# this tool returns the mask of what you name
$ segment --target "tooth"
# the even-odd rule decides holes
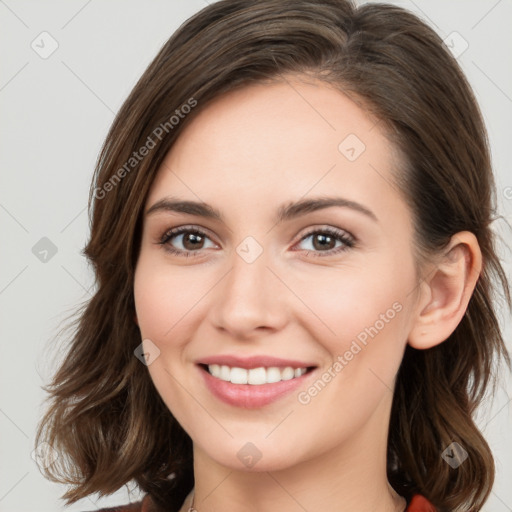
[[[284,380],[289,380],[293,378],[294,378],[294,369],[291,367],[287,367],[283,369],[281,373],[281,379]]]
[[[266,383],[266,371],[264,367],[260,367],[258,368],[250,369],[248,372],[248,379],[247,383],[249,384],[256,385],[261,385]]]
[[[211,375],[222,380],[236,384],[262,385],[288,380],[302,376],[307,372],[307,368],[297,368],[287,367],[283,368],[273,367],[266,368],[260,367],[249,370],[237,367],[232,368],[226,365],[212,364],[208,366],[208,370]]]
[[[248,371],[245,369],[236,367],[232,367],[230,373],[230,381],[235,384],[246,384],[248,379]]]
[[[209,371],[213,376],[218,378],[220,375],[220,366],[216,364],[212,364],[208,366],[208,369]]]
[[[229,366],[223,365],[222,365],[220,369],[220,374],[219,378],[225,381],[230,381],[230,375],[231,371]]]
[[[268,367],[266,371],[266,382],[269,383],[273,383],[281,381],[281,372],[279,368],[275,367]]]

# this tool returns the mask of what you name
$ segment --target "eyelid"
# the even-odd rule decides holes
[[[351,234],[351,233],[344,229],[328,225],[318,225],[307,229],[305,233],[301,234],[299,237],[299,241],[301,241],[312,234],[323,232],[329,233],[335,236],[342,237],[349,239],[355,243],[357,238]]]
[[[195,251],[191,251],[180,249],[176,249],[169,245],[169,241],[173,238],[188,233],[196,233],[209,240],[214,244],[218,246],[220,245],[215,241],[214,237],[210,235],[210,231],[208,229],[195,225],[182,225],[172,228],[166,229],[161,236],[157,239],[156,244],[161,245],[167,250],[172,253],[181,254],[189,253],[195,255],[199,255],[206,249],[199,249]]]
[[[333,256],[346,250],[354,247],[357,243],[357,238],[349,232],[341,228],[335,227],[328,225],[317,225],[307,229],[305,233],[300,234],[293,247],[309,237],[316,234],[327,234],[332,236],[343,243],[344,246],[331,249],[324,251],[310,251],[303,249],[291,249],[297,252],[304,251],[308,253],[312,253],[315,257],[320,256]],[[193,251],[173,248],[168,242],[173,238],[186,233],[196,233],[211,240],[214,244],[219,245],[210,234],[210,230],[197,225],[182,225],[172,228],[166,229],[159,239],[156,243],[163,246],[167,251],[176,255],[185,257],[202,255],[205,249],[200,249]]]
[[[349,232],[343,229],[327,225],[320,226],[318,225],[308,229],[305,233],[301,234],[298,241],[294,245],[294,246],[305,240],[311,236],[317,234],[327,234],[342,242],[343,246],[333,248],[326,251],[312,251],[306,250],[308,255],[311,253],[314,257],[332,257],[337,256],[344,252],[357,246],[357,239]],[[303,251],[306,249],[294,249],[295,252]]]
[[[176,236],[185,232],[197,232],[209,238],[213,241],[215,237],[210,230],[201,226],[194,224],[188,225],[181,225],[174,227],[165,229],[163,233],[158,239],[161,241],[169,236]]]

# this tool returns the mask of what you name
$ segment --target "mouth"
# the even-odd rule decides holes
[[[227,365],[211,364],[200,364],[199,366],[206,371],[212,376],[217,379],[234,384],[245,385],[258,386],[296,379],[311,371],[316,367],[312,366],[295,368],[291,366],[281,367],[276,366],[264,367],[263,366],[249,369],[238,367],[231,367]]]
[[[317,366],[295,361],[286,361],[265,357],[246,359],[221,357],[216,357],[208,360],[200,361],[196,365],[209,392],[216,398],[229,405],[246,409],[257,409],[290,395],[301,386],[306,386],[308,381],[316,374]]]

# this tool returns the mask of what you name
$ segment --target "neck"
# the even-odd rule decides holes
[[[202,450],[194,444],[194,465],[195,487],[185,501],[180,512],[187,512],[193,501],[196,512],[238,512],[246,510],[272,512],[300,512],[306,510],[335,510],[341,512],[404,512],[406,505],[405,499],[398,495],[387,481],[386,468],[387,429],[372,424],[371,418],[364,428],[354,434],[346,442],[315,457],[281,470],[241,471],[218,464]],[[381,414],[374,414],[376,420],[382,420]]]

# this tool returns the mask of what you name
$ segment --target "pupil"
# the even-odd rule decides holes
[[[319,234],[314,237],[314,243],[315,249],[319,249],[326,248],[329,240],[332,242],[333,238],[332,236],[328,235]],[[321,242],[320,244],[316,244],[319,239]],[[327,244],[325,243],[327,240]]]
[[[189,249],[192,248],[192,249],[197,248],[197,247],[201,242],[201,240],[202,236],[194,233],[188,233],[184,238],[184,246],[187,248],[187,243],[190,243],[191,245],[192,246],[188,247]]]

